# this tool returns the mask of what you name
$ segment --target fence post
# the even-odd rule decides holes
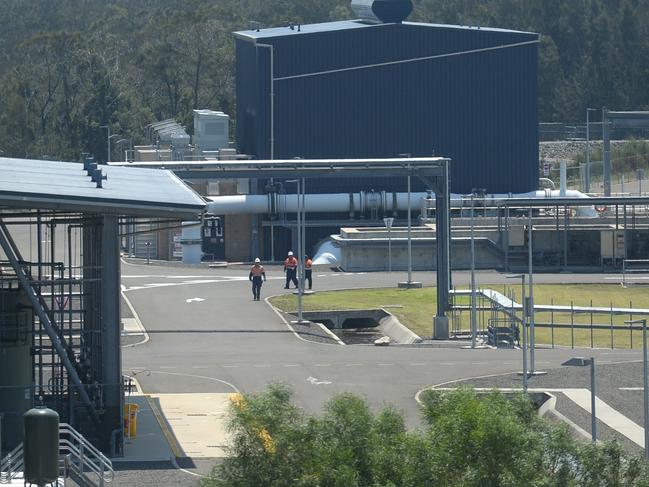
[[[591,310],[589,314],[590,314],[590,336],[591,348],[594,348],[593,325],[593,311],[592,313],[593,302],[591,298],[590,302],[590,306]]]
[[[555,310],[551,309],[551,325],[552,323],[551,330],[551,338],[552,348],[556,347],[555,346],[554,337],[554,311]],[[552,296],[551,300],[551,304],[552,306],[554,305],[554,301]]]
[[[633,349],[633,328],[631,323],[630,326],[630,349]],[[629,321],[633,321],[633,316],[632,311],[629,315]],[[632,309],[633,309],[632,302],[630,299],[629,304],[629,308]]]
[[[613,330],[613,310],[612,301],[610,304],[610,324],[611,344],[611,349],[614,349]]]
[[[574,349],[574,304],[572,300],[571,301],[571,348]]]

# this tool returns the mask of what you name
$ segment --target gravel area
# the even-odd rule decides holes
[[[292,323],[292,321],[297,321],[297,317],[291,314],[282,312],[282,315],[286,321],[290,323],[296,333],[306,340],[319,343],[323,343],[338,344],[338,342],[322,329],[318,324],[310,322],[306,322],[302,324]]]

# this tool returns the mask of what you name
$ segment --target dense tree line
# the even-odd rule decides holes
[[[388,407],[374,414],[363,399],[351,394],[338,395],[327,404],[322,416],[307,416],[290,402],[290,389],[276,384],[265,393],[247,396],[234,402],[231,409],[231,455],[215,467],[211,476],[202,482],[203,487],[238,486],[308,487],[420,487],[424,486],[473,487],[610,487],[614,486],[637,487],[649,485],[646,466],[642,458],[625,456],[618,444],[581,442],[574,440],[566,425],[558,425],[539,418],[528,399],[521,394],[508,398],[497,392],[478,395],[470,389],[448,392],[426,391],[422,396],[423,427],[417,430],[407,431],[402,414]]]
[[[144,126],[154,121],[172,117],[191,128],[191,109],[212,107],[235,115],[233,31],[249,28],[352,18],[348,0],[111,0],[0,0],[0,155],[78,159],[81,151],[91,152],[101,160],[106,158],[106,131],[100,127],[107,125],[122,138],[142,142]],[[430,22],[503,27],[541,33],[539,88],[540,117],[542,121],[581,121],[585,107],[605,105],[615,109],[639,109],[649,107],[649,91],[645,85],[649,75],[649,0],[414,0],[415,8],[410,20]]]

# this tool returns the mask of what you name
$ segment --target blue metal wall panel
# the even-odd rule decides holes
[[[407,63],[381,66],[289,79],[282,78],[304,74],[499,46],[537,40],[537,34],[404,23],[354,27],[313,33],[274,29],[280,33],[257,40],[274,46],[275,96],[275,158],[341,158],[390,157],[405,153],[415,156],[439,155],[452,158],[451,184],[453,192],[468,193],[473,188],[484,188],[489,192],[524,192],[537,188],[538,145],[537,116],[537,44],[532,44]],[[254,41],[237,39],[237,120],[237,133],[239,150],[262,159],[270,157],[269,48],[254,47]],[[405,183],[368,178],[360,180],[322,180],[310,185],[311,192],[350,191],[359,189],[392,190],[403,188]]]

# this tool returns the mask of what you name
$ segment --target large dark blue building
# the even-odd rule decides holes
[[[239,151],[260,158],[345,158],[390,157],[406,153],[416,156],[438,155],[452,158],[452,191],[466,194],[474,188],[485,188],[489,193],[525,192],[537,188],[538,145],[537,104],[537,34],[490,28],[413,23],[374,23],[363,21],[336,22],[236,32],[237,145]],[[402,190],[402,182],[368,179],[354,181],[319,180],[308,192],[341,192],[361,189]]]

